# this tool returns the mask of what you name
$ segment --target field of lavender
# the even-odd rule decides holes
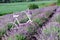
[[[32,12],[32,14],[29,13],[29,14],[28,14],[28,10],[22,11],[21,12],[18,12],[13,14],[7,14],[8,15],[0,16],[0,40],[60,40],[60,6],[55,5],[55,6],[42,7],[44,8],[34,9],[34,10],[29,10],[30,11]],[[16,17],[14,17],[14,15],[18,15],[18,17],[17,18],[18,20],[16,20]],[[28,16],[26,14],[28,14]],[[29,19],[30,16],[30,19]],[[31,19],[31,20],[30,20]]]

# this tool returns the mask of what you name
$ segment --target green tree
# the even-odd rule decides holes
[[[60,4],[60,0],[56,1],[59,3],[57,4]]]

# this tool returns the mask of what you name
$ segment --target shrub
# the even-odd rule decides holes
[[[29,9],[34,9],[39,8],[38,5],[34,4],[30,4],[29,7]]]
[[[23,19],[19,22],[21,23],[25,23],[30,19],[26,18],[24,19]]]
[[[43,5],[45,5],[45,3],[40,4]]]
[[[2,38],[4,35],[5,33],[6,35],[6,30],[2,29],[4,30],[0,30],[0,40],[2,40]]]
[[[57,0],[58,4],[60,4],[60,0]]]
[[[42,17],[44,18],[40,18],[43,19],[41,20],[48,21],[48,18]]]
[[[6,32],[7,31],[4,30],[0,31],[0,37],[4,35]]]
[[[24,35],[16,35],[16,40],[26,40]]]
[[[12,40],[12,39],[11,35],[10,38],[9,36],[7,40]]]
[[[36,23],[40,26],[44,23],[40,20],[42,19],[37,18],[32,21]]]
[[[31,34],[35,34],[37,32],[35,27],[33,26],[29,27],[28,28],[28,33]]]
[[[16,20],[15,23],[16,24],[18,25],[18,22]]]
[[[15,26],[11,23],[8,23],[7,26],[9,31],[12,27],[13,27]]]
[[[9,36],[7,40],[14,40],[12,39],[19,40],[26,40],[26,37],[24,35],[20,34],[16,34],[13,39],[13,36]]]

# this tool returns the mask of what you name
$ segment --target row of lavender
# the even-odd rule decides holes
[[[39,37],[41,37],[37,40],[60,40],[60,8],[59,6],[56,10],[55,14],[51,17],[53,18],[50,18],[49,22],[46,24],[45,25],[44,27],[43,25],[43,30],[42,31],[40,35],[39,33]],[[38,38],[38,37],[37,36],[37,38]]]
[[[11,29],[11,30],[6,32],[6,34],[4,35],[4,37],[2,38],[3,40],[16,40],[16,38],[15,37],[17,34],[22,34],[22,35],[25,35],[25,36],[32,33],[34,35],[35,33],[34,33],[34,30],[35,32],[39,30],[36,29],[41,28],[40,26],[42,25],[40,25],[41,23],[44,23],[46,20],[45,19],[47,19],[48,20],[50,15],[56,11],[54,11],[57,8],[57,6],[54,6],[54,7],[48,7],[43,9],[40,13],[40,9],[32,10],[33,15],[32,16],[33,23],[28,22],[28,23],[25,23]],[[36,22],[36,20],[33,19],[37,19],[37,18],[40,19],[40,24],[38,25],[38,22]],[[38,40],[41,40],[41,38],[39,39],[39,37],[37,37]],[[46,40],[46,38],[42,38],[42,40],[44,39],[44,40]],[[36,14],[34,14],[34,11]],[[37,10],[39,11],[37,12]],[[44,9],[45,11],[43,11]],[[27,40],[29,40],[28,38]],[[46,37],[45,35],[44,36]],[[12,19],[14,19],[12,18]],[[46,18],[44,19],[44,18]],[[30,31],[31,30],[31,32]],[[43,11],[43,12],[42,11]],[[36,23],[37,23],[37,24]],[[38,26],[37,26],[38,25]],[[40,25],[40,26],[39,26]],[[31,27],[32,27],[32,28]],[[31,29],[30,28],[31,28]],[[29,30],[30,29],[30,30]],[[39,29],[40,30],[40,29]],[[36,30],[36,31],[35,30]],[[39,33],[39,32],[38,32]],[[34,33],[34,34],[33,33]],[[44,33],[45,34],[45,33]],[[41,35],[41,34],[40,34]],[[30,39],[31,40],[31,39]]]

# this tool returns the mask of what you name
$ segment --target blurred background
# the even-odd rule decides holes
[[[17,2],[27,2],[38,1],[58,1],[56,0],[0,0],[0,3],[6,3]]]
[[[0,15],[10,14],[11,13],[15,12],[19,12],[27,9],[29,4],[35,4],[39,6],[39,8],[47,6],[51,6],[49,5],[56,3],[60,3],[60,0],[0,0]]]

